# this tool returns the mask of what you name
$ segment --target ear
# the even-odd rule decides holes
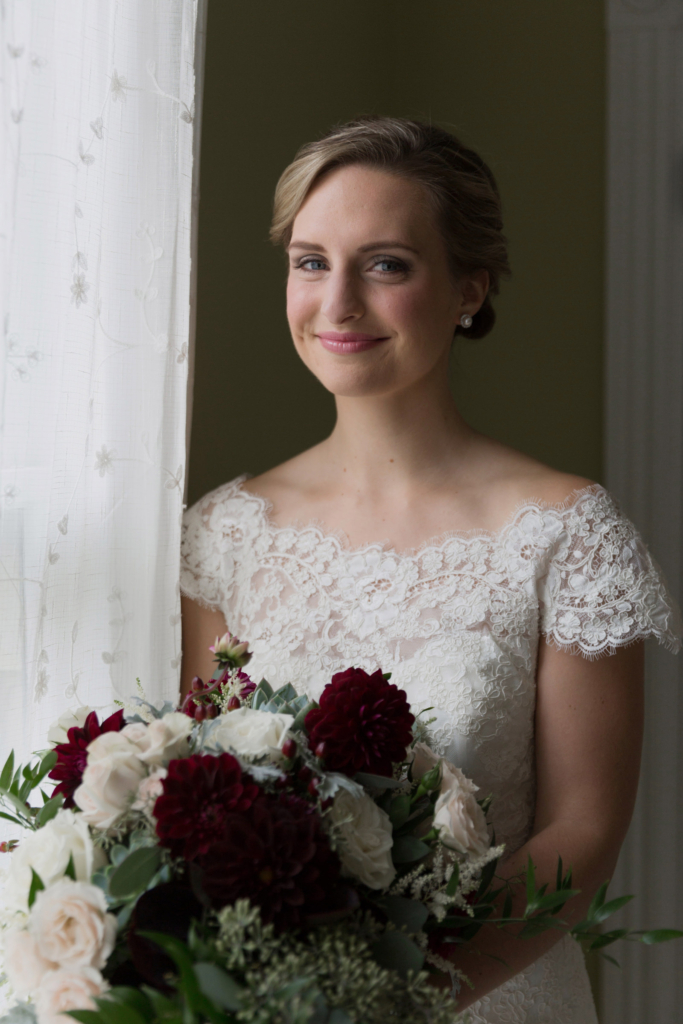
[[[489,271],[481,269],[463,277],[460,282],[462,300],[460,313],[467,313],[473,315],[478,312],[484,302],[490,286]]]

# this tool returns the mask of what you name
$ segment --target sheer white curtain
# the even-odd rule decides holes
[[[195,34],[203,0],[7,0],[0,4],[2,21],[1,206],[0,214],[3,345],[0,380],[0,755],[14,745],[24,753],[45,745],[47,725],[69,705],[103,706],[134,693],[138,676],[150,699],[171,698],[177,693],[180,661],[179,536],[184,493],[191,270],[193,141],[195,137]]]

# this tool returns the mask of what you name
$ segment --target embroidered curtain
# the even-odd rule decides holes
[[[72,705],[106,706],[135,692],[137,676],[152,701],[177,694],[180,662],[179,543],[184,490],[191,267],[193,141],[195,133],[195,31],[206,0],[10,0],[0,6],[2,20],[1,285],[3,340],[0,380],[0,755],[14,745],[22,755],[44,746],[48,724]]]

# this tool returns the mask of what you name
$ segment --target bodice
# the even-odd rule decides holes
[[[450,533],[406,554],[376,542],[354,550],[319,525],[277,526],[271,521],[267,501],[243,489],[245,474],[207,494],[184,514],[181,571],[181,592],[206,606],[222,610],[230,630],[249,642],[254,655],[248,672],[277,686],[288,682],[315,699],[334,673],[352,665],[392,673],[392,681],[405,690],[415,713],[424,712],[438,750],[494,797],[490,813],[498,838],[514,850],[525,841],[532,823],[534,796],[534,717],[538,638],[592,659],[650,634],[677,651],[682,631],[679,610],[668,593],[662,574],[636,529],[604,487],[596,483],[577,491],[559,506],[531,500],[519,506],[499,532]]]

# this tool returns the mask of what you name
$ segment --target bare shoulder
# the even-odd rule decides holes
[[[500,496],[503,504],[511,508],[526,502],[538,501],[543,504],[560,505],[568,501],[577,493],[598,483],[590,478],[558,470],[534,458],[489,438],[481,438],[482,451],[486,452],[487,482]]]
[[[249,478],[245,483],[243,489],[259,495],[267,500],[281,513],[288,514],[297,511],[308,494],[315,491],[320,475],[320,457],[317,445],[272,468],[257,476]]]

